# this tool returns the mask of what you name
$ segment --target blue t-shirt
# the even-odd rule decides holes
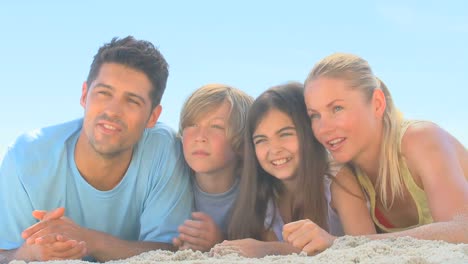
[[[240,190],[239,177],[236,177],[234,183],[229,190],[224,193],[216,194],[207,193],[201,190],[194,178],[192,183],[193,189],[195,206],[194,210],[203,212],[209,215],[224,234],[227,234],[229,222],[229,218],[231,211],[238,196]]]
[[[31,215],[33,210],[50,210],[60,207],[65,207],[65,215],[80,226],[103,232],[125,240],[133,240],[171,243],[172,238],[178,236],[177,227],[190,217],[193,201],[189,178],[189,170],[185,163],[180,142],[171,128],[158,122],[154,128],[146,129],[141,138],[134,148],[132,159],[125,175],[119,184],[110,191],[99,191],[86,182],[77,169],[74,159],[75,146],[81,130],[83,119],[78,119],[70,122],[34,131],[20,136],[8,150],[1,165],[0,172],[0,249],[10,250],[20,247],[24,241],[20,235],[22,231],[37,222]]]

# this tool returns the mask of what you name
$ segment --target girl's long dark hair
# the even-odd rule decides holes
[[[300,148],[300,160],[297,172],[297,188],[295,194],[292,211],[292,221],[303,219],[309,219],[328,231],[327,221],[328,217],[327,206],[324,191],[324,177],[328,170],[328,161],[326,151],[313,135],[303,96],[303,85],[299,83],[289,83],[287,84],[273,87],[262,93],[254,102],[249,111],[245,136],[244,165],[242,170],[239,195],[232,213],[228,233],[228,239],[252,238],[262,240],[267,229],[264,225],[268,201],[273,200],[276,209],[277,200],[282,198],[283,190],[283,183],[279,180],[262,169],[256,156],[252,136],[257,126],[269,110],[276,109],[286,114],[291,118],[296,129]]]

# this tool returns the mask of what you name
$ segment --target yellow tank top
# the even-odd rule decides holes
[[[355,171],[359,182],[369,199],[370,205],[371,216],[374,222],[378,227],[381,230],[385,232],[395,232],[410,229],[419,226],[431,223],[433,222],[425,192],[416,184],[405,162],[402,159],[400,166],[401,166],[403,183],[412,197],[416,205],[419,220],[417,224],[412,226],[401,228],[390,228],[381,223],[376,215],[376,192],[369,178],[357,167]],[[425,122],[427,121],[405,120],[402,123],[400,139],[400,145],[403,136],[410,125],[420,122]]]

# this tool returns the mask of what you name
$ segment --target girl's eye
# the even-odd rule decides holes
[[[262,143],[265,142],[265,139],[257,139],[253,141],[254,145],[257,145]]]
[[[280,137],[284,137],[291,136],[294,134],[292,133],[282,133],[281,132]]]
[[[343,110],[343,107],[341,106],[335,106],[333,109],[334,112],[337,112]]]

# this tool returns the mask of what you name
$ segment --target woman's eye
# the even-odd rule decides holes
[[[333,109],[334,112],[337,112],[343,110],[343,107],[341,106],[335,106]]]
[[[312,119],[316,119],[319,118],[319,114],[314,113],[310,113],[312,114],[309,114],[309,117],[312,121]]]

